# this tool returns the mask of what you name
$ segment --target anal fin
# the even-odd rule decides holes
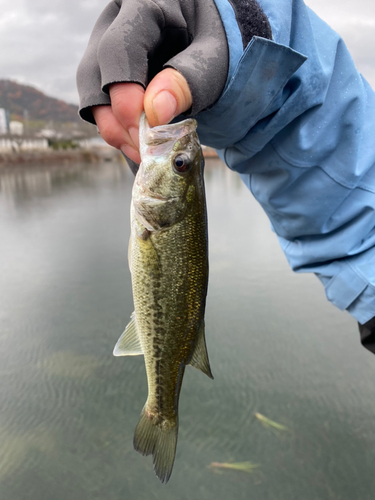
[[[142,355],[143,351],[137,329],[135,313],[134,311],[131,316],[131,319],[125,330],[119,339],[115,346],[113,353],[114,356],[129,356]]]
[[[205,330],[204,321],[202,321],[200,328],[196,345],[194,351],[190,360],[188,364],[198,369],[204,373],[210,378],[212,379],[214,378],[211,371],[207,350],[205,338]]]

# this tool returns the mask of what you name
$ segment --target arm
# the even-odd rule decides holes
[[[199,131],[202,142],[215,147],[228,166],[239,173],[246,184],[263,207],[269,218],[291,267],[297,272],[314,272],[324,285],[327,297],[339,309],[346,310],[363,325],[375,316],[375,151],[373,143],[375,128],[375,93],[358,72],[342,39],[301,1],[281,0],[277,2],[261,0],[260,4],[271,22],[273,41],[255,38],[240,57],[234,78],[229,81],[223,94],[213,108],[198,115]]]

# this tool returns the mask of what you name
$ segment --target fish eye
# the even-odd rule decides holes
[[[176,172],[179,173],[184,173],[190,170],[191,166],[192,166],[190,158],[185,154],[178,154],[173,160],[173,166]]]

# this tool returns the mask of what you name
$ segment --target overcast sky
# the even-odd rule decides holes
[[[75,87],[75,74],[78,63],[85,49],[92,28],[99,14],[108,2],[104,0],[0,0],[0,78],[9,78],[34,85],[49,95],[60,98],[72,103],[78,103],[78,97]],[[342,35],[359,69],[375,89],[375,0],[306,0],[308,5],[337,31]]]

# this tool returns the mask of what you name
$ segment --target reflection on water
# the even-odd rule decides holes
[[[68,351],[57,351],[48,357],[39,361],[38,366],[46,372],[42,375],[43,377],[54,376],[67,377],[81,380],[90,378],[98,367],[99,367],[100,363],[93,355],[78,355],[74,352]]]
[[[354,320],[327,304],[321,285],[313,276],[296,276],[290,272],[265,215],[236,175],[213,159],[207,161],[206,178],[210,242],[210,280],[206,321],[208,349],[215,380],[211,381],[196,370],[187,370],[181,396],[180,435],[174,472],[168,485],[161,485],[153,473],[151,461],[132,451],[133,432],[146,397],[146,377],[142,358],[114,358],[111,352],[133,309],[127,258],[130,196],[133,176],[121,162],[92,166],[33,168],[0,172],[0,399],[0,498],[10,500],[119,500],[124,498],[169,500],[184,499],[235,499],[373,500],[375,489],[373,470],[375,455],[375,358],[360,346]]]
[[[18,210],[22,205],[27,204],[28,200],[39,197],[46,197],[74,188],[79,189],[84,186],[85,188],[98,189],[102,188],[105,183],[108,186],[114,186],[123,180],[128,179],[130,183],[132,175],[123,163],[113,163],[110,168],[106,169],[101,168],[96,165],[83,166],[73,165],[69,165],[61,167],[37,169],[37,167],[21,168],[3,172],[0,176],[0,193],[6,208],[17,207]]]

